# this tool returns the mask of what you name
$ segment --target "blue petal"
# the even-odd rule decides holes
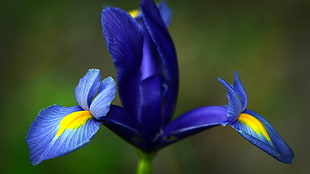
[[[236,92],[232,85],[228,84],[227,82],[220,78],[218,78],[219,82],[223,84],[227,91],[228,107],[227,116],[231,121],[235,121],[239,115],[242,111],[242,105],[237,93]]]
[[[232,127],[243,137],[254,145],[267,153],[276,159],[284,163],[291,163],[294,157],[294,154],[290,147],[286,143],[280,136],[277,132],[266,119],[255,112],[250,110],[245,110],[245,112],[241,114],[237,121],[231,124]]]
[[[222,125],[224,126],[230,122],[227,118],[227,107],[223,106],[204,106],[206,107],[202,107],[191,110],[185,113],[178,117],[169,124],[167,126],[164,130],[163,133],[162,139],[161,146],[165,146],[179,140],[194,134],[202,131],[208,128],[218,125]]]
[[[103,122],[105,126],[106,126],[126,141],[133,145],[137,147],[141,147],[142,141],[142,135],[141,135],[139,130],[140,126],[135,117],[132,116],[128,111],[121,107],[115,105],[111,105],[110,110],[107,114],[106,117],[103,118]]]
[[[29,130],[26,140],[30,150],[30,159],[32,164],[36,165],[40,163],[45,160],[61,156],[80,148],[88,143],[92,138],[99,128],[101,122],[97,122],[88,115],[87,111],[83,111],[79,106],[69,107],[63,107],[58,105],[54,105],[40,111],[38,116],[32,124]],[[71,117],[74,116],[75,118]]]
[[[152,142],[161,125],[162,115],[162,110],[161,112],[162,104],[162,96],[161,98],[162,92],[162,80],[161,76],[154,76],[145,80],[141,83],[141,110],[140,117],[138,117],[138,121],[139,121],[141,125],[141,129],[143,133],[143,138],[150,143],[150,146],[155,143]],[[149,147],[150,150],[153,147]]]
[[[98,91],[100,83],[101,76],[100,75],[100,70],[96,69],[89,69],[87,73],[81,78],[78,84],[75,89],[75,94],[76,100],[80,106],[82,108],[85,110],[89,110],[89,108],[91,101],[95,95]]]
[[[163,122],[168,122],[170,119],[171,113],[173,113],[175,103],[177,98],[179,81],[178,72],[178,66],[176,54],[173,42],[170,36],[165,24],[159,11],[157,7],[153,1],[143,0],[141,3],[141,9],[143,16],[144,23],[149,35],[150,35],[153,42],[156,46],[158,52],[161,59],[164,77],[164,81],[166,86],[167,94],[166,98],[170,100],[169,102],[164,109],[167,116]]]
[[[140,66],[142,59],[143,34],[142,30],[134,19],[126,12],[116,8],[108,8],[102,11],[102,25],[104,34],[108,48],[112,56],[118,75],[117,75],[119,95],[122,103],[125,108],[129,111],[134,114],[137,112],[138,108],[137,107],[140,99],[136,96],[139,94],[140,70]]]
[[[171,18],[172,14],[171,11],[169,7],[165,1],[161,1],[163,2],[159,2],[157,6],[158,6],[159,11],[163,20],[167,27],[170,23]]]
[[[177,89],[178,83],[178,66],[176,54],[173,42],[168,31],[159,11],[153,1],[145,0],[141,1],[141,9],[146,27],[153,41],[157,47],[158,50],[163,62],[164,68],[167,73],[167,78],[172,81],[170,82],[176,85],[175,89]]]
[[[235,70],[234,75],[234,88],[236,92],[240,97],[241,102],[242,106],[242,111],[246,109],[247,105],[247,96],[246,91],[239,77],[237,72]]]
[[[141,79],[143,80],[150,77],[154,75],[162,74],[163,73],[162,68],[162,63],[159,55],[157,51],[157,48],[150,37],[147,33],[145,33],[143,45],[143,56],[140,68],[141,72]]]
[[[120,9],[116,8],[108,8],[102,11],[102,21],[101,19],[104,34],[108,48],[118,72],[118,80],[125,78],[122,76],[127,76],[127,73],[131,73],[132,71],[137,72],[139,68],[141,62],[142,54],[143,32],[142,31],[135,20],[126,12]]]
[[[110,106],[110,104],[114,98],[115,97],[116,87],[114,80],[110,77],[109,77],[105,79],[104,79],[100,85],[100,91],[93,101],[92,102],[90,106],[90,111],[93,116],[98,120],[101,120],[102,118],[102,117],[106,116],[107,112],[109,112]]]

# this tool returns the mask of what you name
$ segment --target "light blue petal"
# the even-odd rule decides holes
[[[241,115],[236,122],[232,123],[231,126],[243,137],[254,145],[267,153],[276,159],[284,163],[291,163],[294,157],[294,153],[284,140],[281,137],[277,132],[266,119],[255,112],[250,110],[246,110]]]
[[[85,110],[89,110],[89,108],[91,101],[95,95],[98,91],[100,83],[101,76],[100,75],[100,70],[96,69],[89,69],[87,73],[81,78],[78,84],[75,89],[75,95],[77,103]]]
[[[114,98],[115,97],[116,87],[115,83],[112,77],[107,77],[109,78],[104,79],[100,85],[100,91],[93,101],[92,102],[90,106],[90,111],[94,117],[98,120],[100,120],[109,112],[110,108],[110,104]]]
[[[220,78],[218,78],[218,81],[223,84],[227,91],[228,107],[227,113],[227,117],[232,121],[235,121],[238,117],[239,115],[242,111],[242,105],[240,100],[235,90],[232,85],[228,84],[227,82]]]
[[[246,108],[247,106],[247,96],[246,91],[238,75],[237,71],[235,71],[234,74],[234,88],[236,92],[240,97],[241,102],[242,106],[242,110],[243,112]]]
[[[86,120],[83,115],[79,118],[69,118],[65,124],[63,120],[74,113],[89,112],[87,111],[83,111],[79,106],[69,107],[63,107],[58,105],[54,105],[40,111],[38,116],[32,124],[27,135],[26,140],[30,150],[30,160],[33,165],[36,165],[40,163],[45,160],[61,156],[73,151],[87,144],[98,130],[101,122],[94,121],[96,120],[88,117]]]

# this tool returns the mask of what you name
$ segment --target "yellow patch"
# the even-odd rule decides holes
[[[269,142],[271,139],[267,131],[262,123],[257,119],[251,115],[245,113],[241,113],[238,119],[238,121],[239,121],[244,124],[251,128],[256,134],[263,135]]]
[[[74,129],[84,125],[88,120],[92,118],[92,116],[90,112],[88,111],[76,111],[78,112],[74,112],[68,115],[63,118],[59,125],[59,129],[57,133],[56,132],[56,137],[59,137],[65,130],[70,129]]]
[[[133,18],[137,17],[140,13],[140,10],[132,10],[128,12],[131,17]]]

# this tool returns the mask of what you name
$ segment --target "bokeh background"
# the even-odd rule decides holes
[[[233,82],[233,71],[237,70],[248,92],[249,102],[248,107],[266,117],[295,151],[295,159],[292,165],[282,164],[250,144],[229,127],[216,127],[170,146],[160,151],[154,161],[154,173],[201,174],[211,173],[292,174],[303,174],[309,172],[310,156],[309,124],[310,54],[310,15],[309,10],[310,4],[308,0],[275,0],[271,1],[223,0],[166,0],[173,11],[173,19],[169,29],[174,40],[178,56],[180,71],[180,92],[175,116],[195,107],[206,105],[226,105],[226,92],[217,80],[217,76]],[[101,68],[103,76],[115,76],[115,70],[105,44],[101,29],[100,18],[101,9],[111,5],[127,10],[138,8],[139,0],[124,1],[120,0],[15,0],[0,2],[0,43],[1,77],[0,154],[0,173],[6,174],[99,173],[115,174],[134,173],[137,160],[134,148],[127,144],[103,126],[91,143],[80,150],[59,158],[46,161],[35,167],[30,164],[28,150],[25,139],[29,127],[39,110],[56,103],[65,106],[76,105],[73,92],[79,79],[90,68]]]

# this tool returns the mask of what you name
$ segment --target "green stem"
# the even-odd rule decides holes
[[[139,156],[139,160],[138,162],[136,174],[151,174],[152,172],[152,160],[155,155],[156,154],[150,153],[150,154],[142,152],[142,151],[137,150],[138,156]]]

